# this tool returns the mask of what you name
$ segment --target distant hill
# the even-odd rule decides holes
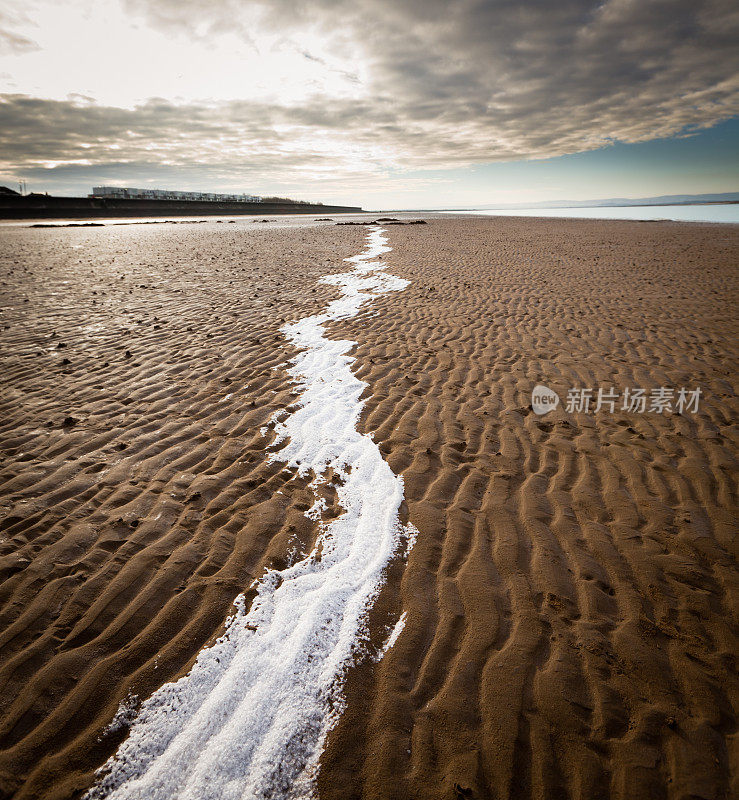
[[[8,187],[4,186],[0,186],[0,196],[20,196],[20,193]]]
[[[617,206],[621,207],[659,205],[723,203],[739,203],[739,192],[728,192],[730,193],[669,195],[641,198],[613,198],[583,201],[566,200],[508,204],[491,204],[466,207],[470,210],[477,209],[492,210],[499,209],[511,210],[529,208],[568,208],[591,207],[610,207]],[[466,210],[461,207],[457,207],[458,210]]]
[[[580,201],[567,205],[576,206],[630,206],[705,203],[732,203],[739,202],[739,192],[731,192],[728,193],[685,195],[668,195],[638,199],[628,198],[613,198],[587,202]]]

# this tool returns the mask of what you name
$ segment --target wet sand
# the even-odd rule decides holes
[[[728,798],[737,766],[736,375],[739,232],[735,226],[615,221],[429,218],[428,226],[389,226],[388,269],[411,283],[401,294],[382,297],[352,320],[332,324],[329,335],[356,340],[356,375],[369,384],[362,423],[406,486],[403,516],[420,530],[407,564],[394,562],[370,618],[370,655],[386,640],[390,623],[406,612],[405,628],[381,661],[368,657],[348,672],[345,711],[328,741],[317,786],[321,798]],[[306,479],[266,457],[272,434],[261,431],[273,413],[296,401],[284,363],[295,352],[278,330],[282,323],[316,313],[337,293],[317,278],[346,269],[341,260],[361,251],[366,228],[305,221],[293,224],[105,227],[57,230],[6,229],[2,235],[3,401],[0,531],[0,796],[69,799],[91,785],[94,773],[126,736],[125,720],[108,727],[123,699],[144,697],[187,671],[199,650],[222,630],[232,602],[268,566],[284,566],[293,547],[310,548],[317,530],[304,514],[312,502]],[[701,387],[703,394],[697,415],[531,413],[530,392],[543,382],[564,397],[570,387]]]

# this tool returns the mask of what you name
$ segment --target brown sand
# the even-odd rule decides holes
[[[348,673],[346,710],[323,756],[318,792],[327,800],[354,798],[730,798],[737,767],[736,395],[738,229],[734,226],[561,220],[434,218],[426,226],[390,227],[389,271],[413,281],[401,295],[388,295],[331,334],[357,340],[358,375],[369,383],[364,423],[405,483],[408,516],[421,532],[406,569],[395,563],[371,618],[372,641],[380,644],[400,610],[408,612],[406,629],[381,663],[362,662]],[[0,542],[0,795],[22,798],[73,798],[126,734],[103,731],[128,693],[142,697],[186,670],[199,649],[219,631],[233,598],[269,563],[280,564],[295,536],[307,543],[315,533],[303,514],[311,499],[304,482],[266,459],[261,427],[273,412],[295,400],[281,365],[292,352],[276,331],[282,321],[316,312],[334,292],[315,281],[361,250],[365,228],[322,224],[2,230],[3,394]],[[531,413],[530,389],[541,381],[565,396],[569,387],[701,387],[704,393],[698,415]]]

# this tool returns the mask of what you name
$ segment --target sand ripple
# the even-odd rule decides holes
[[[406,798],[727,798],[736,793],[737,623],[737,328],[739,235],[733,226],[591,221],[452,218],[390,228],[389,271],[412,282],[402,293],[381,296],[354,318],[327,325],[329,340],[356,341],[354,372],[368,386],[358,430],[371,435],[406,493],[399,515],[422,531],[407,563],[393,559],[368,619],[369,656],[349,670],[343,690],[348,703],[321,756],[318,790],[322,800]],[[60,800],[80,795],[124,740],[141,699],[188,672],[197,653],[220,634],[234,599],[269,567],[281,572],[314,547],[322,522],[338,519],[338,485],[328,481],[318,509],[309,476],[270,458],[275,412],[295,410],[294,382],[283,365],[297,353],[278,328],[322,311],[340,292],[319,280],[362,247],[363,227],[286,227],[209,225],[3,231],[1,305],[3,318],[0,538],[0,796]],[[531,414],[530,390],[543,382],[564,396],[570,386],[698,386],[704,391],[699,415]]]

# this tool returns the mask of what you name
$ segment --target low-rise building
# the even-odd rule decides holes
[[[146,189],[126,187],[100,186],[93,188],[91,198],[172,200],[185,201],[234,202],[256,203],[261,202],[262,198],[258,196],[246,194],[229,194],[151,189]]]

